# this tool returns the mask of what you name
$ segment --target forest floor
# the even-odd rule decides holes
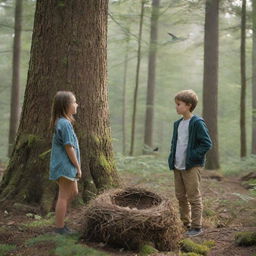
[[[204,230],[203,234],[192,239],[194,242],[201,243],[206,240],[211,240],[215,241],[215,245],[207,255],[212,256],[256,256],[256,246],[244,247],[240,247],[235,244],[235,233],[242,231],[252,231],[256,232],[256,195],[248,190],[241,186],[241,181],[240,177],[225,176],[221,180],[209,178],[208,172],[205,170],[202,178],[202,191],[204,204],[203,221]],[[113,249],[102,244],[85,243],[75,236],[69,239],[58,236],[52,234],[54,217],[53,213],[43,218],[37,215],[29,214],[22,211],[18,211],[8,207],[5,209],[0,208],[0,256],[9,256],[13,255],[18,256],[55,256],[59,255],[64,256],[88,255],[93,256],[107,255],[116,256],[134,256],[139,254],[135,252],[131,252],[118,249]],[[177,208],[177,202],[174,197],[173,175],[170,171],[148,172],[137,170],[130,171],[126,170],[119,171],[125,186],[140,186],[170,198]],[[80,207],[71,209],[67,218],[70,227],[76,230],[81,230],[83,219],[83,206]],[[166,255],[179,255],[174,253],[160,252],[151,255],[159,256]]]

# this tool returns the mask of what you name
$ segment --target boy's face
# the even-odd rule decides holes
[[[187,104],[184,102],[179,100],[175,100],[176,106],[176,110],[179,115],[185,115],[192,112],[190,112],[191,104]]]

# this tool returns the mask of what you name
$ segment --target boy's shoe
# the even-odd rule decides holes
[[[184,234],[190,237],[198,236],[199,235],[203,233],[203,230],[200,228],[192,228],[190,229]]]

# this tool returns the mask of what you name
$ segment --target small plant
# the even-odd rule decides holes
[[[203,245],[207,246],[208,248],[212,248],[216,245],[215,241],[211,240],[207,240],[203,242]]]
[[[235,243],[240,246],[249,246],[256,245],[256,232],[238,232],[240,233],[236,233],[235,238]]]
[[[54,222],[54,217],[48,218],[50,219],[44,218],[39,217],[41,216],[39,216],[37,215],[33,216],[36,220],[22,225],[25,227],[30,228],[38,228],[48,226],[53,224]]]
[[[0,244],[0,255],[3,256],[8,255],[6,254],[16,249],[16,246],[14,245],[4,244]]]

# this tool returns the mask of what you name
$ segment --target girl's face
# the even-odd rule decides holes
[[[176,105],[176,109],[177,113],[181,115],[185,115],[189,113],[190,113],[191,104],[186,104],[186,103],[182,101],[177,100],[175,101]]]
[[[76,102],[76,100],[75,96],[72,96],[71,102],[68,109],[68,115],[73,115],[77,113],[77,109],[78,105]]]

